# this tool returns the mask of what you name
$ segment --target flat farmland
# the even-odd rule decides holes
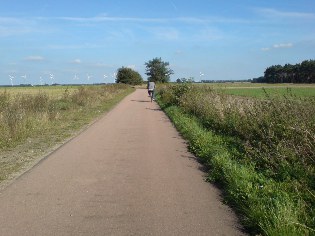
[[[315,84],[276,84],[242,83],[217,83],[209,85],[215,89],[221,91],[226,94],[241,96],[248,97],[265,98],[268,96],[280,96],[303,97],[315,97]]]
[[[44,86],[24,87],[0,87],[0,94],[7,93],[11,95],[12,96],[14,96],[18,94],[23,95],[35,95],[39,93],[44,93],[48,95],[56,98],[61,97],[67,92],[72,93],[78,90],[78,89],[83,86],[78,85],[76,86]]]

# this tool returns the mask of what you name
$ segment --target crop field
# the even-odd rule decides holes
[[[217,83],[215,84],[204,84],[201,86],[209,86],[214,89],[226,94],[249,97],[265,98],[269,96],[276,97],[286,96],[295,97],[315,97],[315,85],[311,84],[276,84],[242,83]]]
[[[310,85],[288,86],[284,85],[234,84],[229,85],[223,84],[191,84],[187,83],[159,87],[158,98],[160,105],[189,143],[189,149],[209,167],[209,181],[219,183],[224,189],[226,201],[237,209],[242,217],[242,222],[250,231],[254,235],[315,235],[315,189],[314,185],[315,173],[315,105],[314,93],[315,87]]]
[[[17,176],[50,152],[55,148],[63,143],[99,116],[108,110],[134,89],[129,86],[118,84],[113,85],[97,86],[67,86],[27,87],[23,88],[19,87],[12,87],[0,88],[0,186],[7,181]]]
[[[77,85],[79,86],[45,86],[25,87],[0,87],[0,94],[7,92],[8,93],[12,95],[10,96],[14,96],[18,94],[25,95],[34,95],[40,93],[44,93],[51,97],[56,97],[54,98],[62,97],[67,90],[70,94],[78,90],[81,86]]]

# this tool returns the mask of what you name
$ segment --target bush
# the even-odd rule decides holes
[[[130,68],[123,67],[118,69],[116,83],[122,83],[132,85],[139,85],[143,83],[143,80],[140,74],[132,69]]]

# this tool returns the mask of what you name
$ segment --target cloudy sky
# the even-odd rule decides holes
[[[315,59],[315,0],[266,0],[262,1],[244,0],[163,0],[157,1],[137,0],[0,0],[0,84],[41,83],[87,83],[114,82],[114,73],[122,66],[134,68],[146,79],[144,63],[156,57],[161,57],[163,61],[167,61],[175,72],[171,79],[194,77],[195,79],[228,80],[248,79],[261,76],[268,66],[288,63],[295,64],[304,60]]]

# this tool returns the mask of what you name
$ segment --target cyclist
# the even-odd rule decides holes
[[[154,95],[155,97],[155,82],[151,81],[149,83],[148,81],[148,87],[147,85],[148,90],[148,93],[151,98],[151,101],[156,99],[155,98]]]

